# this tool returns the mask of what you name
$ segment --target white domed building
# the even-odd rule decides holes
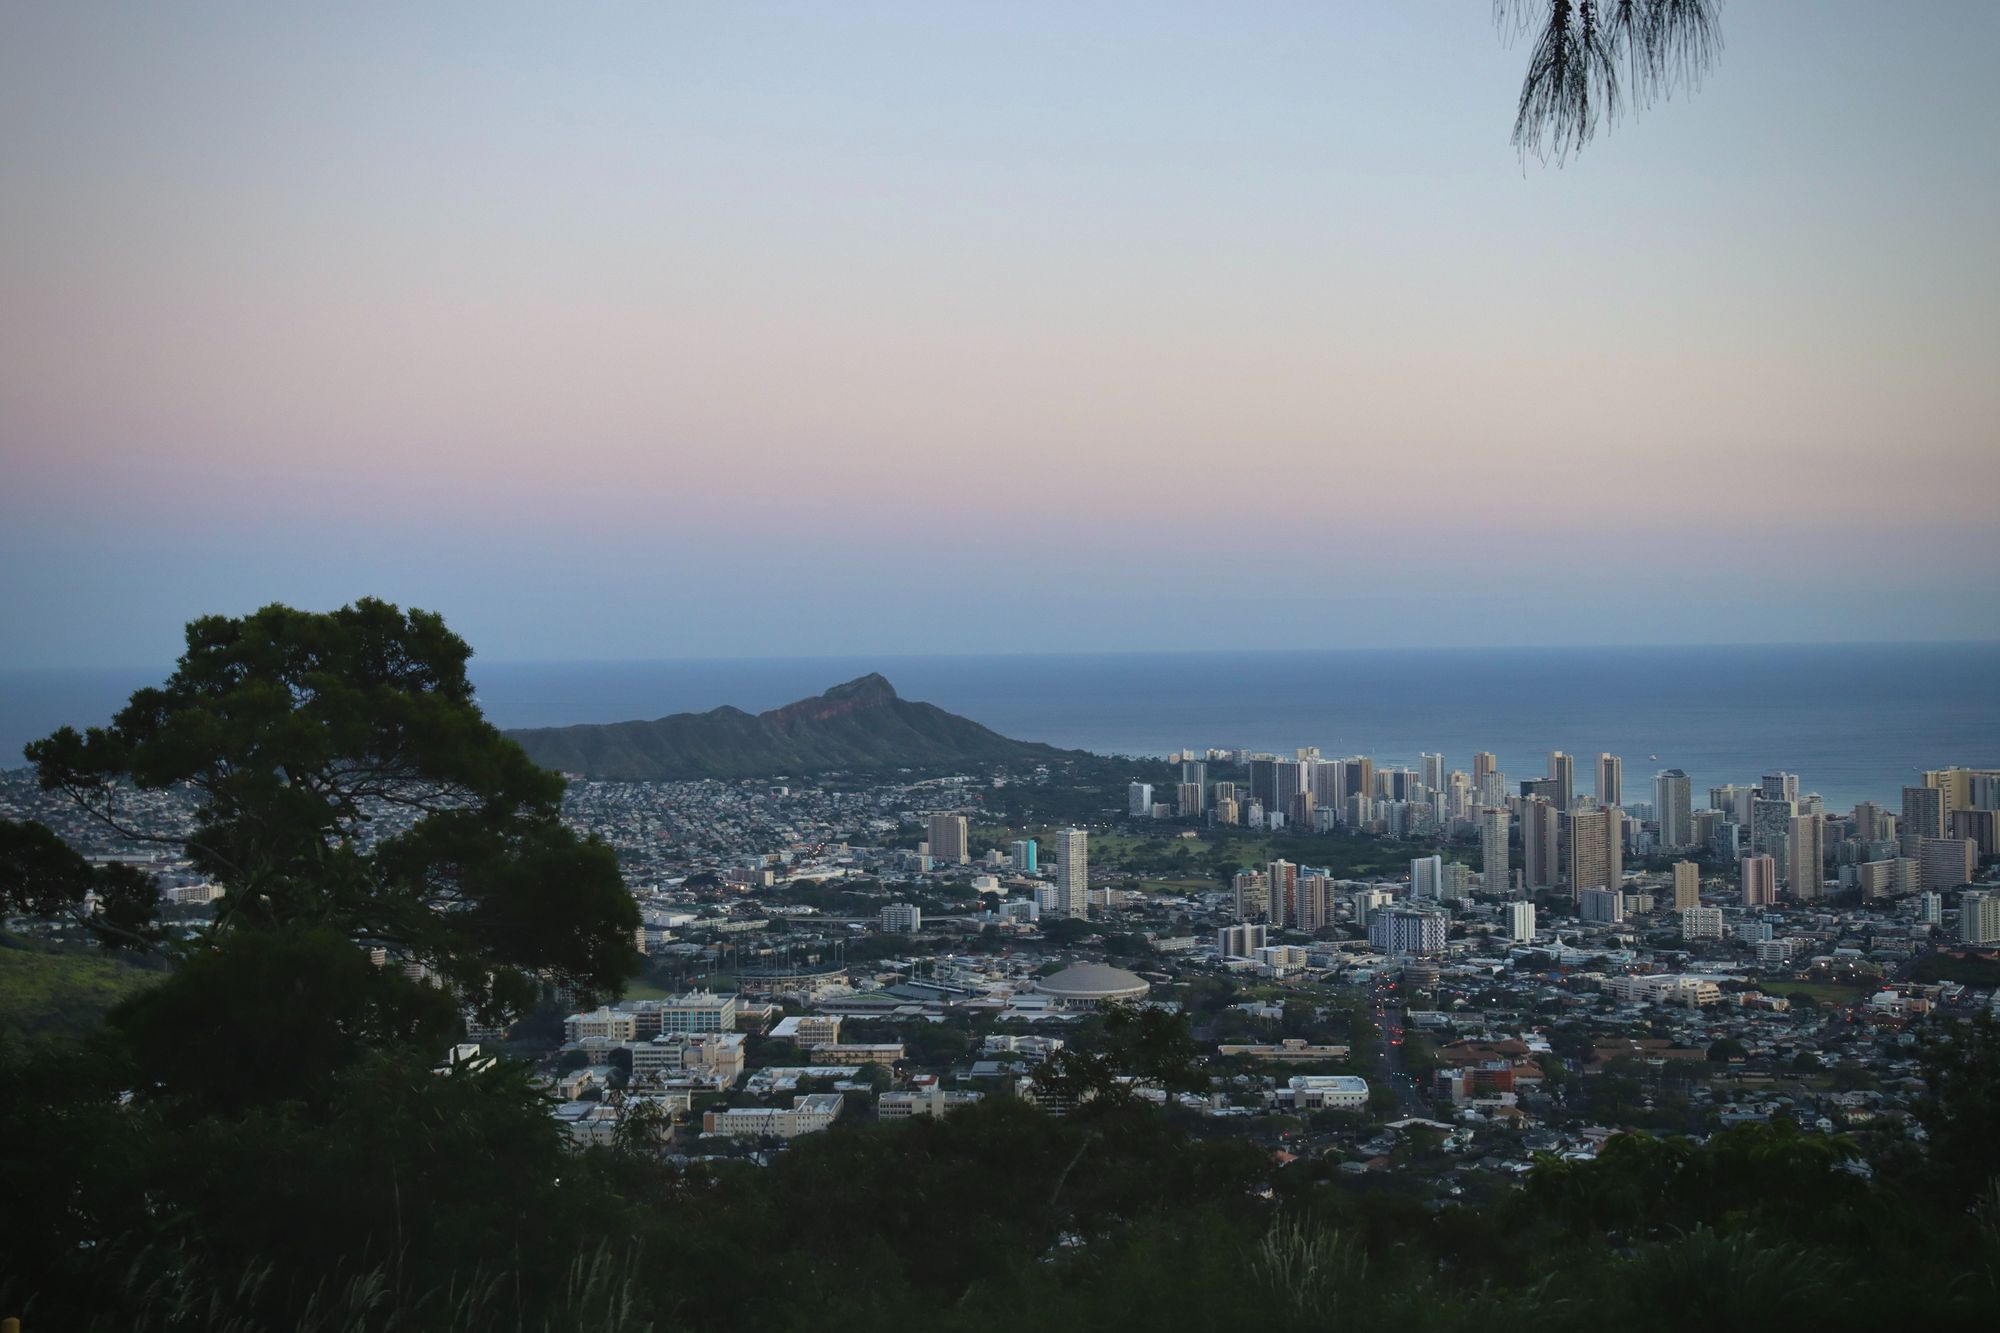
[[[1105,964],[1095,963],[1077,963],[1035,983],[1036,992],[1047,996],[1056,1008],[1068,1010],[1090,1010],[1113,1004],[1143,1000],[1150,991],[1149,983],[1132,972]]]

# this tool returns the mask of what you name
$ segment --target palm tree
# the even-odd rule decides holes
[[[1560,162],[1581,151],[1600,127],[1630,109],[1641,110],[1661,98],[1696,88],[1720,52],[1719,0],[1494,0],[1495,23],[1508,41],[1539,27],[1521,91],[1512,141],[1519,151]]]

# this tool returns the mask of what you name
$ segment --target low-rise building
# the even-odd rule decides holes
[[[1369,1087],[1365,1079],[1348,1075],[1301,1075],[1290,1078],[1286,1087],[1277,1092],[1278,1099],[1297,1111],[1320,1110],[1364,1110],[1368,1104]]]
[[[633,1047],[631,1077],[635,1085],[689,1081],[718,1089],[731,1088],[744,1071],[746,1060],[744,1035],[733,1033],[665,1034]]]
[[[949,1112],[975,1104],[982,1099],[982,1094],[975,1091],[946,1090],[936,1078],[927,1078],[908,1091],[883,1093],[877,1103],[878,1118],[885,1121],[927,1117],[941,1117]]]
[[[732,1137],[789,1139],[829,1128],[838,1118],[845,1100],[840,1093],[815,1093],[795,1097],[790,1108],[731,1108],[705,1112],[703,1119],[703,1133]]]

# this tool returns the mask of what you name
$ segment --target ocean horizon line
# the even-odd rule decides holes
[[[1164,656],[1261,657],[1478,652],[1495,654],[1596,653],[1794,649],[1903,649],[2000,647],[2000,637],[1980,638],[1663,641],[1517,644],[1422,644],[1220,648],[1188,646],[1134,648],[1004,649],[941,652],[848,650],[807,653],[773,653],[519,657],[472,653],[472,670],[480,665],[512,667],[640,666],[652,664],[803,663],[822,661],[961,661],[1002,659],[1135,658]],[[0,675],[29,674],[172,672],[172,660],[150,663],[0,665]]]

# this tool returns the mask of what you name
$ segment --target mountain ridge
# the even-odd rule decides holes
[[[597,778],[649,781],[761,777],[845,770],[878,770],[1019,759],[1055,759],[1070,753],[1041,743],[1018,741],[931,704],[903,699],[881,673],[870,673],[811,696],[754,715],[728,704],[700,713],[681,713],[650,720],[509,730],[505,732],[541,766]]]

